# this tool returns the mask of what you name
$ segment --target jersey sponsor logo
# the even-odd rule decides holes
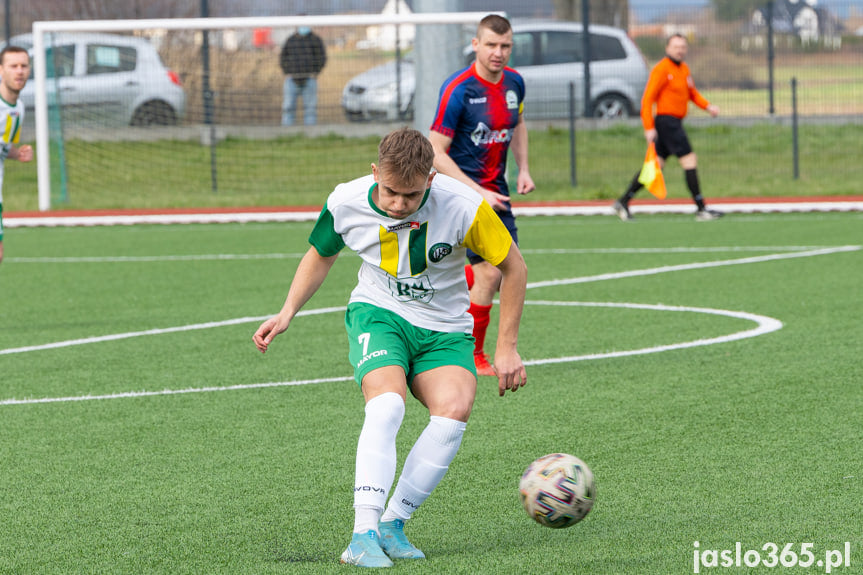
[[[512,137],[512,133],[510,129],[492,130],[483,122],[479,122],[477,126],[471,134],[471,139],[475,146],[486,145],[490,145],[509,142]]]
[[[358,362],[357,367],[358,368],[360,367],[367,361],[374,358],[385,356],[388,354],[387,350],[377,350],[363,356],[363,358]]]
[[[438,263],[445,257],[452,253],[452,245],[445,243],[436,243],[429,249],[428,256],[429,260],[434,263]]]
[[[387,228],[387,232],[393,232],[398,231],[404,229],[418,229],[422,226],[419,222],[413,221],[408,222],[403,222],[399,224],[395,224]]]
[[[435,291],[431,284],[427,275],[407,278],[397,278],[389,277],[389,286],[392,294],[395,299],[402,302],[417,301],[425,303],[430,302],[434,295]]]
[[[517,94],[512,90],[507,90],[505,97],[508,110],[509,109],[516,109],[519,107],[518,98]]]
[[[468,102],[470,103],[468,104],[483,104],[487,102],[487,97],[481,97],[477,98],[469,98]]]

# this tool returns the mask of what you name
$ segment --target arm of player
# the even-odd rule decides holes
[[[23,145],[19,147],[11,146],[8,154],[8,158],[19,161],[24,162],[30,162],[33,158],[33,148],[29,145]]]
[[[282,309],[279,314],[263,322],[253,335],[253,340],[258,350],[264,353],[275,336],[285,331],[296,314],[320,287],[339,254],[327,257],[321,256],[314,247],[311,247],[300,262],[290,287],[288,295]]]
[[[525,122],[522,114],[520,114],[518,122],[514,130],[512,140],[510,146],[517,166],[519,171],[517,179],[517,192],[523,195],[535,190],[535,185],[530,175],[528,163],[528,134]]]
[[[517,245],[513,242],[505,259],[497,266],[502,273],[500,292],[500,310],[499,329],[494,361],[499,381],[499,395],[503,396],[507,390],[515,391],[527,383],[527,374],[521,358],[517,350],[518,331],[524,304],[527,279],[527,267]]]
[[[509,198],[505,195],[483,188],[467,176],[448,154],[452,138],[432,130],[429,137],[435,153],[434,162],[434,167],[438,172],[456,179],[478,192],[489,204],[495,211],[507,211]]]

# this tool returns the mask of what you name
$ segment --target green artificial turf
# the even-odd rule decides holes
[[[860,572],[863,485],[862,366],[860,213],[729,215],[717,222],[697,223],[689,216],[644,216],[627,225],[610,216],[519,218],[519,232],[531,282],[519,340],[529,379],[526,388],[500,399],[494,379],[482,377],[464,441],[443,482],[407,525],[406,533],[429,559],[396,564],[395,573],[693,573],[695,550],[753,549],[810,543],[816,560],[850,542],[852,567],[834,568],[835,573]],[[262,357],[250,339],[261,318],[280,309],[312,223],[7,229],[0,278],[0,574],[98,573],[213,574],[346,573],[337,560],[351,536],[354,453],[363,415],[363,396],[352,381],[341,311],[299,317]],[[559,532],[536,525],[520,507],[517,486],[522,470],[536,457],[559,450],[586,460],[596,476],[597,505],[581,523]],[[754,320],[680,309],[573,306],[572,302],[692,308],[745,313],[782,322],[782,328],[757,337],[638,355],[623,352],[728,336],[758,327]],[[355,281],[359,259],[345,252],[306,310],[344,306]],[[397,443],[400,463],[429,419],[423,407],[411,397]],[[763,566],[737,569],[701,568],[701,572],[803,572]],[[197,329],[145,334],[185,326]]]

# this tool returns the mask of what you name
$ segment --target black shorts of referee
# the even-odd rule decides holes
[[[693,152],[692,148],[686,133],[683,127],[683,123],[681,119],[674,116],[666,115],[657,115],[655,118],[655,128],[657,132],[656,152],[659,157],[665,159],[672,155],[681,158]]]

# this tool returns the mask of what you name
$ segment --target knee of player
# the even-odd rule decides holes
[[[473,400],[467,401],[454,400],[436,410],[432,415],[434,415],[458,421],[467,422],[472,410]]]

